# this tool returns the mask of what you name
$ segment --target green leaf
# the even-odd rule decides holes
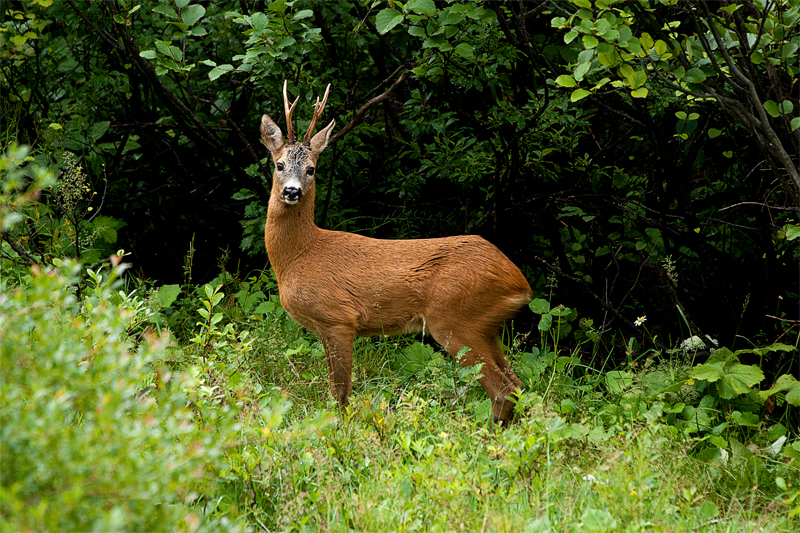
[[[792,119],[790,123],[791,131],[794,131],[800,128],[800,117],[796,117]]]
[[[754,413],[734,411],[731,415],[731,417],[739,426],[758,427],[761,425],[759,417]]]
[[[269,17],[265,14],[261,12],[257,12],[250,15],[251,22],[254,28],[258,30],[262,30],[266,29],[268,25]]]
[[[474,414],[475,420],[481,422],[489,420],[492,413],[492,408],[491,399],[487,399],[477,404],[474,409]]]
[[[698,365],[692,369],[691,376],[696,379],[704,380],[710,382],[714,382],[720,379],[724,373],[724,362],[716,362],[718,363]]]
[[[545,332],[550,330],[552,325],[552,315],[548,314],[544,314],[541,318],[538,325],[538,331]]]
[[[460,56],[466,58],[470,58],[474,57],[473,54],[473,47],[466,43],[461,43],[455,47],[455,53]]]
[[[788,100],[784,100],[781,104],[780,108],[782,112],[782,113],[787,115],[791,114],[794,109],[794,104],[792,101]]]
[[[645,87],[641,87],[632,91],[631,92],[631,96],[635,98],[645,98],[648,94],[648,89]]]
[[[763,105],[766,112],[772,117],[776,118],[780,115],[780,111],[776,102],[771,100],[767,100]]]
[[[448,51],[452,49],[452,45],[447,41],[444,34],[438,34],[424,40],[422,44],[423,48],[436,48],[444,52]]]
[[[773,343],[772,345],[761,347],[738,350],[734,353],[737,355],[748,353],[752,353],[757,355],[762,356],[768,353],[776,351],[794,351],[798,349],[793,346],[780,343]]]
[[[568,414],[577,412],[579,407],[577,403],[570,399],[563,399],[561,402],[561,407],[560,412],[563,414]]]
[[[395,9],[390,9],[386,8],[379,12],[376,17],[375,22],[376,28],[380,34],[385,34],[397,25],[403,21],[403,14]]]
[[[181,291],[180,285],[175,284],[173,285],[165,285],[160,287],[157,293],[157,300],[161,308],[166,308],[172,305],[177,298]]]
[[[255,314],[268,314],[274,311],[275,307],[274,302],[268,301],[262,301],[256,308],[253,312]]]
[[[634,73],[634,70],[632,66],[626,63],[626,64],[621,65],[618,70],[618,74],[623,78],[627,78],[631,77]]]
[[[93,124],[89,134],[93,141],[98,141],[108,130],[110,125],[110,121],[103,121]]]
[[[204,7],[199,5],[189,5],[181,10],[181,21],[190,26],[196,23],[199,19],[203,17],[206,11]]]
[[[734,4],[725,7],[721,7],[720,10],[727,12],[729,14],[731,14],[741,7],[743,7],[739,4]]]
[[[612,51],[607,53],[598,51],[598,61],[605,66],[612,67],[617,65],[620,63],[621,59],[620,55],[616,51],[612,49]],[[601,48],[598,46],[598,50]]]
[[[760,368],[754,365],[743,365],[739,363],[730,365],[726,365],[724,375],[717,385],[720,397],[726,399],[732,399],[740,395],[748,393],[752,390],[752,386],[764,380],[764,375]]]
[[[572,75],[560,75],[555,79],[556,84],[565,87],[574,87],[577,85]]]
[[[598,39],[591,35],[584,35],[582,39],[585,48],[590,49],[596,48],[598,44]]]
[[[616,531],[619,524],[616,519],[615,520],[609,511],[587,508],[581,518],[582,524],[581,531],[596,532]]]
[[[700,83],[706,80],[706,76],[702,70],[698,68],[692,68],[685,73],[684,80],[690,83]]]
[[[783,228],[787,241],[791,241],[800,237],[800,225],[792,224],[786,224]]]
[[[714,503],[709,500],[705,500],[702,504],[699,509],[699,515],[702,521],[709,521],[719,515],[719,509]]]
[[[146,51],[141,51],[139,55],[144,58],[147,59],[154,59],[158,56],[157,55],[156,51],[152,50],[144,50]]]
[[[162,14],[172,18],[178,19],[178,15],[176,11],[172,8],[168,6],[164,5],[159,5],[152,9],[154,12]]]
[[[436,8],[433,0],[411,0],[405,4],[405,9],[407,10],[419,14],[427,15],[433,17],[436,13]]]
[[[633,384],[633,374],[625,371],[611,371],[606,374],[605,381],[606,387],[608,391],[616,394],[620,394],[631,387]]]
[[[210,71],[208,75],[210,80],[213,81],[220,77],[220,76],[233,70],[233,66],[229,64],[225,64],[214,68]]]
[[[313,11],[309,9],[305,9],[307,10],[302,10],[293,15],[293,20],[301,20],[313,16]]]
[[[794,448],[796,444],[800,448],[800,441],[797,441],[791,445],[793,446],[784,446],[782,452],[783,452],[783,456],[790,460],[793,459],[798,463],[800,463],[800,452]]]
[[[718,137],[722,132],[721,130],[713,128],[710,128],[708,132],[708,136],[712,139]]]
[[[646,81],[646,74],[644,70],[640,70],[634,71],[631,75],[625,78],[626,83],[633,89],[641,87]]]
[[[589,70],[591,64],[588,62],[580,62],[575,70],[573,74],[576,81],[578,82],[582,81],[584,76]]]
[[[591,94],[589,91],[582,89],[576,89],[576,90],[572,92],[570,99],[573,103],[574,102],[578,101],[586,97]]]
[[[534,299],[529,303],[529,307],[534,313],[541,314],[547,314],[550,310],[550,305],[548,301],[543,299]]]
[[[780,376],[771,389],[759,392],[759,396],[762,401],[779,392],[786,392],[785,398],[788,403],[796,407],[800,407],[800,382],[790,374],[785,374]]]
[[[155,41],[156,49],[157,47],[158,51],[166,56],[171,56],[171,54],[169,46],[169,41]]]
[[[434,349],[429,345],[416,342],[401,351],[398,355],[397,360],[402,374],[407,375],[413,374],[423,369],[434,356]]]

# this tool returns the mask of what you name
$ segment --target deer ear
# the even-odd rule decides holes
[[[313,136],[310,142],[311,147],[313,152],[318,155],[327,147],[328,143],[332,130],[335,125],[335,120],[332,120],[330,124],[326,127]]]
[[[279,127],[268,115],[263,115],[261,122],[261,135],[262,143],[273,153],[279,150],[284,143],[283,134]]]

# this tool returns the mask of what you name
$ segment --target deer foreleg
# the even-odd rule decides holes
[[[331,390],[340,407],[347,407],[352,388],[352,356],[354,336],[354,332],[348,329],[340,328],[320,329],[319,334],[325,350]]]

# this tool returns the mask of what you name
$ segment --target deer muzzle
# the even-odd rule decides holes
[[[296,204],[300,200],[302,196],[302,192],[301,188],[288,186],[283,189],[282,194],[282,198],[285,203],[292,205]]]

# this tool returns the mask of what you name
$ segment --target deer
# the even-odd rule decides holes
[[[284,81],[283,96],[287,135],[286,140],[279,126],[266,114],[261,117],[261,140],[272,156],[274,169],[265,227],[265,247],[277,281],[280,303],[291,318],[314,333],[321,342],[325,351],[331,393],[342,409],[348,405],[351,392],[354,337],[382,336],[421,332],[429,335],[463,366],[482,364],[479,381],[491,399],[493,420],[506,426],[513,422],[515,402],[521,383],[506,359],[498,338],[501,326],[532,298],[532,289],[519,268],[495,246],[477,235],[405,240],[376,239],[356,234],[319,228],[315,223],[315,177],[318,158],[328,144],[336,120],[314,134],[315,127],[325,108],[331,85],[327,86],[322,102],[317,97],[310,125],[301,142],[296,138],[292,116],[300,96],[290,105]]]

